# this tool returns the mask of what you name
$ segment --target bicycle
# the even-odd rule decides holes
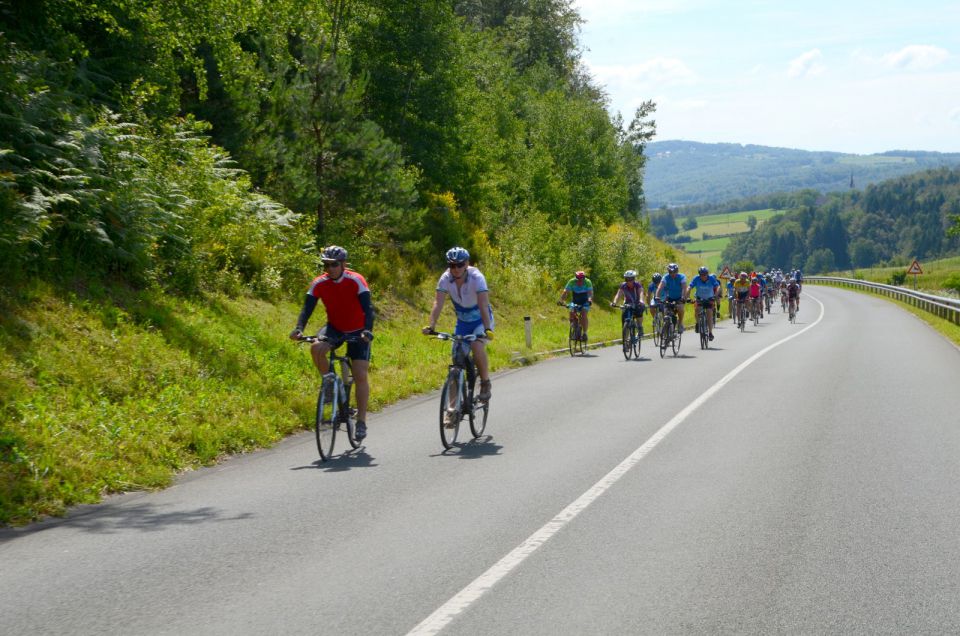
[[[677,304],[684,301],[677,301],[665,300],[660,303],[661,311],[658,313],[665,313],[662,324],[659,348],[661,358],[664,358],[667,348],[671,348],[675,357],[678,355],[681,342],[682,334],[678,327],[678,322]]]
[[[618,305],[611,303],[611,306],[629,310],[628,314],[623,322],[622,337],[622,350],[626,360],[633,358],[639,359],[640,353],[641,341],[643,337],[643,328],[642,324],[643,310],[643,306],[639,304],[628,304]]]
[[[789,311],[788,318],[790,323],[796,323],[796,299],[791,297],[789,300]]]
[[[568,347],[571,357],[578,353],[584,354],[586,349],[586,343],[583,339],[582,326],[583,313],[586,305],[571,303],[558,302],[558,305],[565,306],[573,313],[573,317],[570,321]]]
[[[701,349],[709,349],[709,322],[707,316],[707,312],[712,302],[708,300],[696,299],[697,317],[697,330],[699,334]]]
[[[336,350],[339,345],[329,351],[329,371],[323,376],[317,402],[315,421],[315,432],[317,447],[322,461],[327,461],[332,457],[337,434],[343,428],[346,432],[348,441],[352,449],[360,447],[360,441],[356,439],[353,418],[356,411],[349,406],[351,390],[353,385],[352,362],[348,357],[337,355]],[[297,341],[312,343],[325,339],[314,336],[301,336]],[[360,341],[360,337],[353,337],[342,341],[346,343]],[[339,366],[340,374],[336,373]]]
[[[738,298],[736,302],[737,304],[737,325],[741,332],[744,332],[747,320],[747,299]]]
[[[439,423],[441,441],[445,449],[451,449],[457,441],[463,416],[467,416],[474,440],[478,438],[485,432],[490,402],[474,399],[477,372],[472,353],[471,344],[479,338],[475,335],[454,335],[442,332],[433,332],[424,335],[435,336],[438,340],[452,341],[451,362],[441,393]]]
[[[658,303],[651,306],[652,320],[652,335],[655,347],[659,348],[661,339],[661,332],[663,323],[662,314],[662,303]]]

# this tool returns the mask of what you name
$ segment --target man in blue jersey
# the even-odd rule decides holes
[[[695,293],[696,298],[698,302],[698,311],[707,311],[707,317],[710,341],[714,340],[713,330],[714,322],[714,304],[720,301],[720,284],[714,275],[710,274],[707,267],[701,266],[698,271],[698,275],[691,280],[686,296],[688,299],[691,293]]]
[[[675,263],[670,263],[667,269],[667,275],[663,277],[657,289],[656,296],[669,301],[676,302],[678,315],[679,328],[679,332],[683,333],[684,329],[683,324],[685,307],[683,301],[687,291],[687,281],[685,275],[679,272],[679,266]]]

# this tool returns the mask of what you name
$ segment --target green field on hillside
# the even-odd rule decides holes
[[[764,209],[765,210],[742,211],[727,213],[696,216],[698,227],[688,231],[681,231],[677,236],[689,236],[695,240],[688,243],[678,244],[679,248],[684,250],[693,258],[705,264],[712,270],[722,268],[721,255],[732,237],[712,238],[704,239],[704,234],[712,236],[744,233],[750,231],[746,220],[751,216],[757,217],[758,226],[776,215],[784,213],[784,210]],[[682,217],[676,220],[679,226],[685,219]]]

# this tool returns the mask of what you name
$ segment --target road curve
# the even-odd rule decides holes
[[[365,451],[320,465],[311,434],[298,435],[267,451],[243,456],[184,477],[164,492],[126,495],[76,511],[67,518],[0,532],[0,633],[143,634],[307,634],[500,633],[924,633],[960,632],[960,462],[960,352],[913,316],[876,297],[807,285],[797,325],[778,312],[742,334],[723,322],[711,350],[701,351],[690,332],[677,358],[660,359],[646,340],[641,361],[626,362],[615,348],[549,361],[496,377],[488,437],[449,453],[439,452],[436,394],[408,400],[372,417]],[[612,480],[610,471],[632,456],[636,459]]]

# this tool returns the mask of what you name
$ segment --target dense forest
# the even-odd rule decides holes
[[[946,153],[895,150],[871,155],[857,155],[834,152],[815,152],[793,149],[730,143],[711,144],[683,141],[657,141],[648,145],[645,187],[647,200],[651,208],[707,206],[739,199],[759,198],[776,193],[811,189],[823,193],[862,188],[884,180],[932,168],[960,166],[960,153]]]
[[[465,244],[480,260],[531,271],[531,278],[562,276],[577,265],[612,273],[642,261],[637,239],[644,234],[643,149],[654,133],[654,103],[644,103],[627,123],[607,114],[605,95],[583,69],[576,40],[580,19],[569,0],[313,0],[14,0],[0,5],[0,263],[5,279],[92,272],[136,286],[159,286],[187,294],[209,289],[250,291],[266,296],[300,290],[322,244],[337,242],[349,248],[352,262],[376,277],[422,279],[450,244]]]
[[[723,254],[724,262],[750,261],[762,267],[801,268],[809,274],[852,268],[903,264],[913,258],[931,259],[960,253],[960,169],[941,168],[892,179],[859,191],[826,195],[809,190],[796,193],[792,203],[782,202],[792,210],[768,220],[754,231],[733,237]]]

